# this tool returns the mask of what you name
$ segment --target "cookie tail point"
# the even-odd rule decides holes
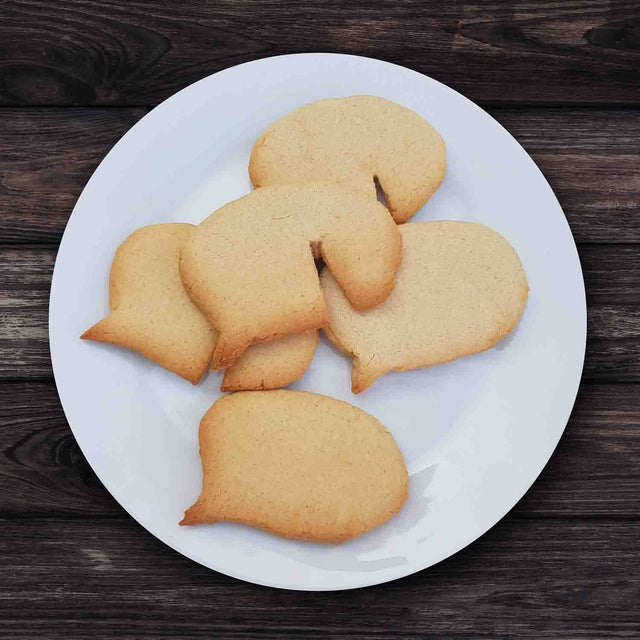
[[[184,517],[177,523],[181,526],[189,526],[201,523],[202,522],[201,503],[199,498],[195,503],[185,510]]]
[[[224,519],[218,509],[212,504],[202,500],[202,495],[196,502],[185,511],[183,519],[178,522],[179,526],[192,526],[202,524],[212,524],[220,521]]]
[[[111,326],[110,317],[110,315],[92,326],[83,333],[81,334],[80,339],[101,342],[107,341]]]
[[[183,519],[178,522],[179,526],[191,526],[198,523],[197,522],[190,514],[191,509],[188,509],[185,513]]]
[[[94,328],[95,327],[91,327],[83,333],[81,334],[80,339],[85,340],[93,340]]]
[[[389,370],[375,363],[375,355],[368,363],[364,364],[358,359],[354,359],[353,363],[351,380],[352,382],[352,393],[358,394],[366,390],[381,376]]]

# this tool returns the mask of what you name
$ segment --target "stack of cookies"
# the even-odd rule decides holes
[[[346,403],[313,393],[274,391],[300,378],[312,361],[321,328],[337,348],[352,359],[352,391],[359,394],[385,373],[429,366],[488,349],[510,332],[521,316],[528,293],[526,277],[516,252],[501,235],[481,224],[449,221],[406,223],[434,193],[445,175],[446,151],[440,135],[425,119],[397,104],[371,95],[319,101],[299,108],[272,125],[256,140],[248,168],[255,191],[218,209],[197,226],[182,223],[154,225],[137,230],[119,246],[111,268],[109,292],[110,314],[81,337],[131,348],[194,384],[210,369],[225,369],[222,390],[242,392],[221,398],[205,415],[200,426],[200,447],[204,474],[202,496],[186,513],[181,525],[235,520],[284,536],[322,542],[342,542],[385,522],[401,508],[409,492],[405,462],[391,434],[373,417]],[[376,182],[384,194],[386,207],[378,201]]]

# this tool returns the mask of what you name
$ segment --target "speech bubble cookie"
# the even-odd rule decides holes
[[[313,393],[294,391],[258,391],[232,394],[219,399],[202,418],[199,435],[203,474],[202,492],[195,504],[187,510],[180,524],[191,525],[230,521],[261,528],[283,537],[326,543],[342,542],[364,533],[388,520],[401,509],[408,496],[408,475],[403,457],[390,432],[372,416],[345,402]]]
[[[134,350],[194,384],[198,382],[207,371],[217,336],[204,315],[192,302],[183,288],[178,269],[179,248],[189,235],[192,225],[176,223],[147,226],[132,233],[118,248],[111,267],[109,282],[109,298],[110,314],[83,334],[82,339],[114,344]]]
[[[376,197],[375,178],[385,194],[388,207],[397,223],[405,222],[432,196],[442,182],[446,168],[446,151],[444,143],[437,131],[418,114],[396,103],[374,96],[359,95],[346,98],[322,100],[300,107],[274,123],[259,137],[252,150],[249,167],[250,180],[257,187],[275,184],[298,183],[326,180],[348,185],[371,197]]]
[[[386,299],[393,287],[394,277],[402,257],[401,236],[388,211],[378,202],[351,189],[330,182],[303,185],[281,185],[259,189],[222,207],[195,228],[182,248],[180,256],[180,271],[183,283],[191,298],[220,333],[211,365],[214,369],[228,367],[252,344],[323,327],[327,324],[326,307],[313,257],[322,257],[352,305],[359,309],[371,308]]]
[[[319,331],[314,329],[300,334],[287,335],[273,341],[258,343],[251,346],[226,370],[221,388],[222,391],[234,391],[276,389],[286,386],[299,379],[309,367],[315,353],[319,338]]]
[[[114,344],[134,350],[194,384],[201,380],[208,368],[219,334],[209,323],[204,315],[193,303],[184,289],[178,270],[179,249],[189,236],[194,225],[176,223],[147,226],[132,233],[119,247],[112,263],[109,285],[110,314],[83,334],[82,339]],[[241,362],[226,371],[223,386],[237,390],[275,388],[289,384],[299,378],[309,365],[316,349],[317,335],[289,336],[284,342],[278,341],[248,349]]]
[[[352,389],[355,394],[366,389],[378,378],[388,371],[402,371],[430,366],[489,349],[506,336],[520,320],[528,294],[527,279],[518,256],[509,243],[498,233],[483,225],[469,222],[439,221],[409,223],[400,227],[403,241],[403,263],[397,275],[395,289],[385,302],[371,311],[359,312],[351,307],[330,272],[322,271],[321,282],[328,306],[330,325],[325,331],[336,347],[352,357]]]

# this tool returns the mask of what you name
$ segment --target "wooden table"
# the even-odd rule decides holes
[[[0,638],[268,638],[276,637],[353,638],[640,638],[640,43],[639,1],[475,2],[240,0],[169,2],[97,0],[3,0],[0,5]],[[296,593],[248,585],[201,567],[165,547],[128,516],[99,483],[74,441],[57,398],[48,351],[47,311],[50,280],[58,243],[76,198],[99,161],[124,132],[157,103],[202,76],[245,61],[278,54],[318,50],[360,54],[396,62],[442,80],[480,104],[512,132],[538,163],[561,201],[578,244],[587,286],[589,335],[583,381],[574,411],[560,446],[534,486],[508,516],[474,544],[433,568],[390,584],[343,593]]]

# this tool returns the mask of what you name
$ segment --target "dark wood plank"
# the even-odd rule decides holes
[[[640,126],[640,111],[626,110],[595,111],[548,109],[492,109],[493,115],[515,135],[543,170],[557,194],[578,242],[640,242]],[[111,147],[146,111],[139,109],[5,109],[0,111],[0,242],[58,242],[77,198],[94,169]]]
[[[638,550],[640,523],[632,522],[549,521],[503,520],[482,538],[455,556],[425,571],[385,585],[350,592],[304,593],[262,588],[231,579],[192,563],[163,545],[130,520],[78,520],[71,522],[44,519],[33,521],[0,521],[0,564],[4,569],[0,587],[0,638],[143,638],[171,637],[190,638],[265,638],[298,637],[375,640],[433,638],[463,639],[480,638],[631,638],[640,635],[640,557]]]
[[[119,109],[103,110],[93,109],[21,110],[7,109],[0,112],[0,242],[58,242],[77,199],[89,178],[104,156],[123,134],[147,112],[142,109]]]
[[[0,7],[1,76],[0,102],[10,105],[153,105],[199,78],[236,64],[262,57],[288,53],[324,51],[366,55],[401,64],[435,77],[480,102],[548,102],[640,104],[639,10],[636,0],[587,0],[543,3],[532,0],[475,3],[426,0],[325,2],[321,4],[299,0],[225,0],[214,3],[191,0],[176,3],[148,0],[124,3],[113,0],[5,0]]]
[[[623,246],[619,245],[597,246],[590,246],[584,245],[578,247],[584,276],[588,305],[595,308],[595,305],[609,306],[614,305],[625,305],[630,306],[640,304],[638,293],[640,289],[640,246]]]
[[[533,487],[511,514],[520,517],[607,517],[626,518],[640,515],[640,385],[583,385],[567,429],[555,454]],[[0,516],[68,516],[91,515],[103,517],[118,517],[124,513],[98,481],[80,451],[67,425],[53,383],[0,383],[0,466]]]
[[[533,158],[549,182],[563,208],[577,242],[601,242],[640,243],[640,115],[638,111],[603,111],[560,109],[531,110],[491,109],[490,113],[509,130]]]
[[[640,285],[640,246],[586,245],[580,247],[587,289],[589,293],[588,330],[589,337],[584,379],[594,381],[640,381],[640,301],[637,295]],[[48,346],[48,301],[50,282],[56,251],[54,247],[32,247],[16,245],[0,247],[0,311],[3,315],[3,321],[0,325],[0,379],[33,379],[50,378],[52,374]]]
[[[612,339],[588,338],[586,355],[583,374],[583,381],[598,382],[616,381],[621,382],[640,382],[640,341],[636,330],[634,338]],[[624,320],[624,310],[618,317]]]
[[[533,486],[510,514],[522,517],[636,517],[640,516],[640,384],[582,385],[565,432],[550,461]]]
[[[54,384],[50,383],[0,383],[0,457],[0,514],[23,515],[48,514],[63,515],[90,515],[103,517],[124,516],[123,511],[98,480],[80,450],[67,424]]]
[[[51,378],[52,374],[48,342],[48,306],[49,292],[56,253],[56,249],[52,247],[27,248],[18,246],[0,249],[0,315],[2,319],[0,326],[0,380],[13,377],[24,378]]]

